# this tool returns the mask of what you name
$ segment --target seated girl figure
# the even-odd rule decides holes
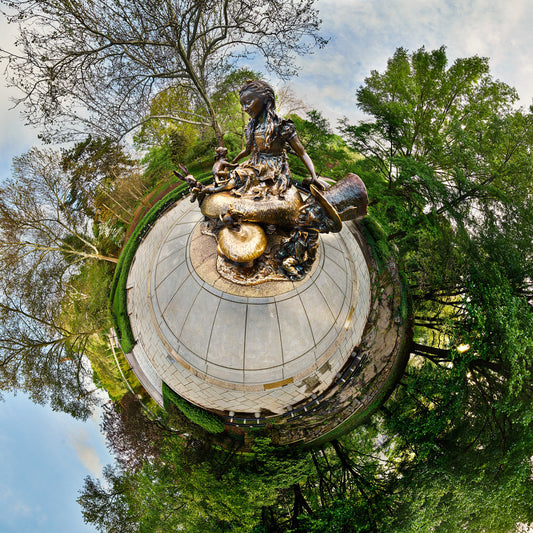
[[[251,197],[257,200],[272,197],[284,198],[284,193],[292,184],[285,150],[287,143],[300,158],[311,175],[310,179],[305,180],[306,184],[314,183],[317,187],[322,188],[316,177],[314,166],[299,139],[292,121],[284,119],[277,114],[275,108],[275,95],[273,89],[266,82],[258,80],[249,80],[240,90],[240,101],[243,109],[251,118],[245,130],[246,146],[234,159],[233,164],[250,154],[250,159],[241,164],[231,172],[232,176],[231,183],[225,188],[233,188],[235,195],[240,196]]]

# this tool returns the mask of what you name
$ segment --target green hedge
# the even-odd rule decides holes
[[[378,222],[372,217],[372,216],[368,215],[361,220],[361,226],[364,236],[367,241],[380,270],[386,266],[391,256],[391,249],[388,242],[386,233]]]
[[[188,185],[182,184],[157,202],[153,206],[140,221],[124,246],[117,263],[111,287],[110,297],[111,307],[111,312],[119,342],[124,353],[131,352],[136,342],[132,331],[127,309],[127,279],[133,258],[144,236],[159,217],[175,202],[188,193]],[[199,181],[206,182],[212,179],[211,172],[201,175]]]
[[[220,433],[224,431],[224,425],[221,419],[216,415],[192,404],[173,391],[167,384],[163,382],[162,391],[165,410],[168,409],[170,404],[176,406],[189,420],[198,425],[210,433]]]

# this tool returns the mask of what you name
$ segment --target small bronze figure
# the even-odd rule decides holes
[[[215,151],[215,162],[212,168],[212,172],[214,180],[215,186],[220,186],[226,184],[229,179],[229,173],[228,169],[234,168],[239,165],[228,162],[227,157],[228,151],[226,147],[217,147]]]

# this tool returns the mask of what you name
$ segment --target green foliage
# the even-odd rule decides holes
[[[89,389],[92,372],[86,362],[86,356],[100,351],[104,332],[110,325],[106,302],[109,284],[114,244],[110,244],[103,226],[94,219],[95,203],[72,198],[73,179],[78,185],[82,182],[81,167],[101,180],[101,184],[91,184],[91,192],[84,188],[85,199],[94,199],[96,189],[105,186],[109,160],[101,169],[90,157],[69,160],[72,165],[65,170],[65,155],[52,150],[40,151],[34,149],[14,162],[15,177],[1,193],[0,237],[2,282],[0,289],[0,388],[4,390],[24,390],[37,403],[50,403],[53,409],[63,410],[77,417],[86,418],[98,400]]]
[[[117,472],[105,467],[104,476],[114,481],[105,492],[100,483],[88,478],[79,501],[89,522],[101,527],[108,518],[120,513],[124,520],[124,531],[134,530],[147,532],[166,531],[214,532],[223,531],[248,532],[261,530],[261,525],[268,516],[264,509],[280,507],[289,508],[294,489],[307,481],[310,471],[309,457],[293,452],[275,450],[268,439],[257,439],[255,447],[256,453],[254,457],[244,457],[232,450],[222,451],[211,448],[206,442],[188,438],[171,436],[159,444],[159,455],[135,472]],[[105,502],[119,507],[104,517],[95,512],[96,507],[105,508]],[[272,530],[265,523],[267,532]]]
[[[487,59],[477,57],[457,60],[449,67],[444,48],[430,52],[422,49],[410,54],[399,48],[383,73],[372,72],[358,92],[359,106],[371,119],[354,127],[344,123],[344,134],[351,152],[329,132],[329,126],[317,112],[297,125],[300,136],[316,165],[342,175],[348,168],[362,177],[370,193],[370,214],[360,225],[381,268],[396,253],[402,269],[402,298],[412,301],[412,309],[403,306],[400,319],[414,318],[412,357],[397,389],[374,417],[340,439],[305,450],[278,450],[261,433],[254,433],[253,456],[240,456],[228,445],[225,452],[208,447],[214,437],[187,430],[189,437],[171,438],[157,463],[147,464],[133,476],[124,472],[123,502],[138,531],[184,530],[188,531],[399,532],[515,531],[517,522],[533,523],[531,462],[533,421],[533,313],[532,309],[533,231],[532,175],[533,116],[512,107],[516,97],[514,90],[489,76]],[[329,168],[336,149],[348,154],[336,168]],[[126,246],[117,271],[129,260]],[[185,412],[191,408],[179,397],[177,402]],[[114,293],[117,298],[119,273],[115,277]],[[124,277],[119,281],[125,298]]]
[[[77,501],[82,508],[82,514],[85,523],[92,524],[101,532],[133,533],[138,531],[138,524],[130,510],[126,495],[130,485],[129,477],[118,469],[108,465],[103,469],[104,484],[88,476],[84,479],[84,486]]]
[[[60,320],[61,324],[79,331],[84,330],[104,330],[110,326],[110,318],[106,304],[108,297],[113,269],[111,263],[93,260],[84,263],[77,274],[73,275],[68,281],[68,293],[62,300],[62,310]]]
[[[212,160],[214,152],[216,145],[216,138],[209,136],[207,139],[201,140],[195,143],[186,154],[185,161],[186,163],[195,161],[196,160],[207,157]]]
[[[146,165],[145,170],[145,174],[148,184],[152,185],[164,182],[174,181],[173,171],[179,168],[179,164],[186,165],[190,173],[206,172],[212,168],[214,149],[216,146],[216,140],[213,136],[209,136],[204,140],[198,140],[186,148],[185,144],[180,147],[174,146],[178,143],[173,143],[177,136],[171,135],[162,144],[151,147],[143,158],[143,163]]]
[[[108,186],[114,182],[121,174],[126,173],[137,166],[136,161],[129,157],[121,146],[111,139],[107,138],[95,138],[88,136],[85,140],[78,143],[71,149],[63,151],[61,162],[62,170],[68,174],[70,185],[68,204],[71,208],[96,218],[98,205],[95,205],[98,187]]]
[[[120,367],[118,368],[110,346],[109,329],[112,323],[108,302],[110,286],[112,279],[112,268],[110,264],[105,262],[92,260],[85,263],[77,274],[71,277],[68,283],[68,289],[61,302],[61,313],[57,320],[57,324],[69,331],[86,332],[90,333],[84,347],[84,353],[90,361],[95,380],[95,385],[106,390],[112,400],[119,400],[129,391],[124,381],[124,375],[136,392],[141,393],[143,389],[140,383],[131,370],[129,365],[122,353],[116,354]]]
[[[145,191],[145,181],[141,176],[139,164],[118,144],[110,139],[93,138],[89,136],[86,140],[76,144],[73,148],[62,153],[60,164],[67,177],[69,190],[65,203],[65,210],[73,217],[85,216],[92,220],[92,231],[95,243],[102,251],[110,256],[117,256],[122,243],[124,226],[128,223],[130,215]],[[77,243],[77,248],[82,250],[81,243]]]
[[[311,515],[303,515],[299,521],[299,531],[304,531],[307,533],[366,533],[373,530],[371,523],[360,517],[364,511],[364,503],[360,501],[353,501],[347,498],[339,498],[331,501],[328,506],[320,507],[316,512]]]
[[[183,87],[171,86],[163,90],[153,98],[151,108],[151,115],[165,118],[150,120],[144,123],[140,131],[135,137],[136,146],[149,148],[142,161],[145,165],[145,175],[150,185],[172,176],[172,172],[181,164],[187,165],[189,171],[195,173],[208,171],[212,167],[214,149],[218,144],[216,135],[206,129],[171,119],[184,112],[191,114],[202,113],[202,110],[195,110],[190,91],[186,91]],[[241,109],[238,93],[239,89],[247,79],[255,79],[259,76],[252,71],[241,69],[229,71],[217,84],[210,97],[215,111],[219,119],[219,126],[224,133],[223,141],[230,152],[238,152],[242,149],[244,127],[247,121]]]
[[[194,98],[189,89],[178,85],[170,85],[161,90],[152,98],[150,108],[150,116],[161,118],[146,119],[134,138],[135,145],[142,148],[147,147],[151,149],[155,146],[166,145],[171,148],[176,139],[180,139],[179,146],[175,146],[180,151],[184,151],[197,141],[201,131],[197,126],[178,120],[181,115],[193,115],[195,111]]]
[[[460,224],[471,215],[472,200],[497,200],[517,186],[516,175],[526,173],[531,161],[524,150],[532,131],[531,117],[511,109],[517,97],[515,90],[490,77],[487,58],[475,57],[457,60],[448,68],[444,47],[429,53],[423,48],[411,54],[400,47],[389,61],[385,73],[372,72],[357,93],[359,108],[374,119],[355,126],[344,125],[343,131],[352,147],[366,157],[364,166],[378,175],[381,180],[372,180],[376,188],[374,197],[383,205],[381,212],[395,230],[401,228],[408,231],[430,210],[436,213],[446,213]]]
[[[224,132],[224,142],[229,151],[235,151],[238,153],[244,146],[244,129],[248,121],[248,117],[242,110],[239,98],[239,91],[246,81],[260,78],[259,73],[243,68],[239,69],[231,70],[217,84],[212,96],[213,105],[217,112],[220,119],[221,127]]]
[[[210,433],[220,433],[224,431],[224,425],[220,418],[216,415],[198,407],[192,404],[177,394],[163,382],[163,398],[166,407],[169,401],[174,405],[189,419],[203,428]]]
[[[110,399],[118,401],[129,391],[114,360],[109,344],[109,339],[105,336],[99,336],[94,339],[90,350],[87,354],[90,361],[94,373],[93,380],[95,385],[99,388],[103,389],[109,395]]]
[[[380,269],[384,268],[390,259],[391,257],[391,250],[388,243],[386,233],[377,221],[372,216],[368,215],[361,220],[361,227],[366,240],[375,259]]]
[[[307,113],[307,121],[293,114],[291,118],[295,124],[298,136],[314,164],[317,174],[333,178],[340,178],[352,170],[354,163],[361,157],[356,152],[349,148],[342,138],[332,133],[328,122],[318,111],[314,110]],[[293,172],[306,175],[305,167],[298,157],[290,155],[290,167]]]
[[[146,166],[145,173],[151,183],[156,183],[163,179],[167,179],[172,176],[173,171],[177,168],[177,164],[173,161],[171,147],[167,144],[152,146],[142,160]]]
[[[124,353],[130,353],[136,342],[131,327],[127,310],[127,292],[126,288],[128,272],[136,250],[132,245],[124,249],[120,257],[116,270],[111,293],[112,313],[119,342]]]

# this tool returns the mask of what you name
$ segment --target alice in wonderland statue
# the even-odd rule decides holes
[[[275,110],[275,92],[265,81],[252,80],[245,83],[239,94],[243,110],[251,117],[245,131],[246,147],[229,163],[226,158],[227,150],[222,147],[217,148],[213,170],[214,183],[206,187],[189,175],[175,174],[187,182],[193,194],[191,201],[197,200],[208,225],[207,231],[217,239],[219,259],[217,267],[222,275],[238,283],[253,284],[268,281],[302,279],[313,264],[319,242],[319,233],[338,232],[342,226],[342,221],[365,216],[368,199],[363,182],[354,174],[349,174],[333,186],[326,189],[326,183],[317,178],[314,166],[298,137],[294,123],[279,116]],[[290,147],[301,160],[310,174],[298,187],[291,177],[286,152]],[[251,156],[245,162],[236,164],[247,156]]]

